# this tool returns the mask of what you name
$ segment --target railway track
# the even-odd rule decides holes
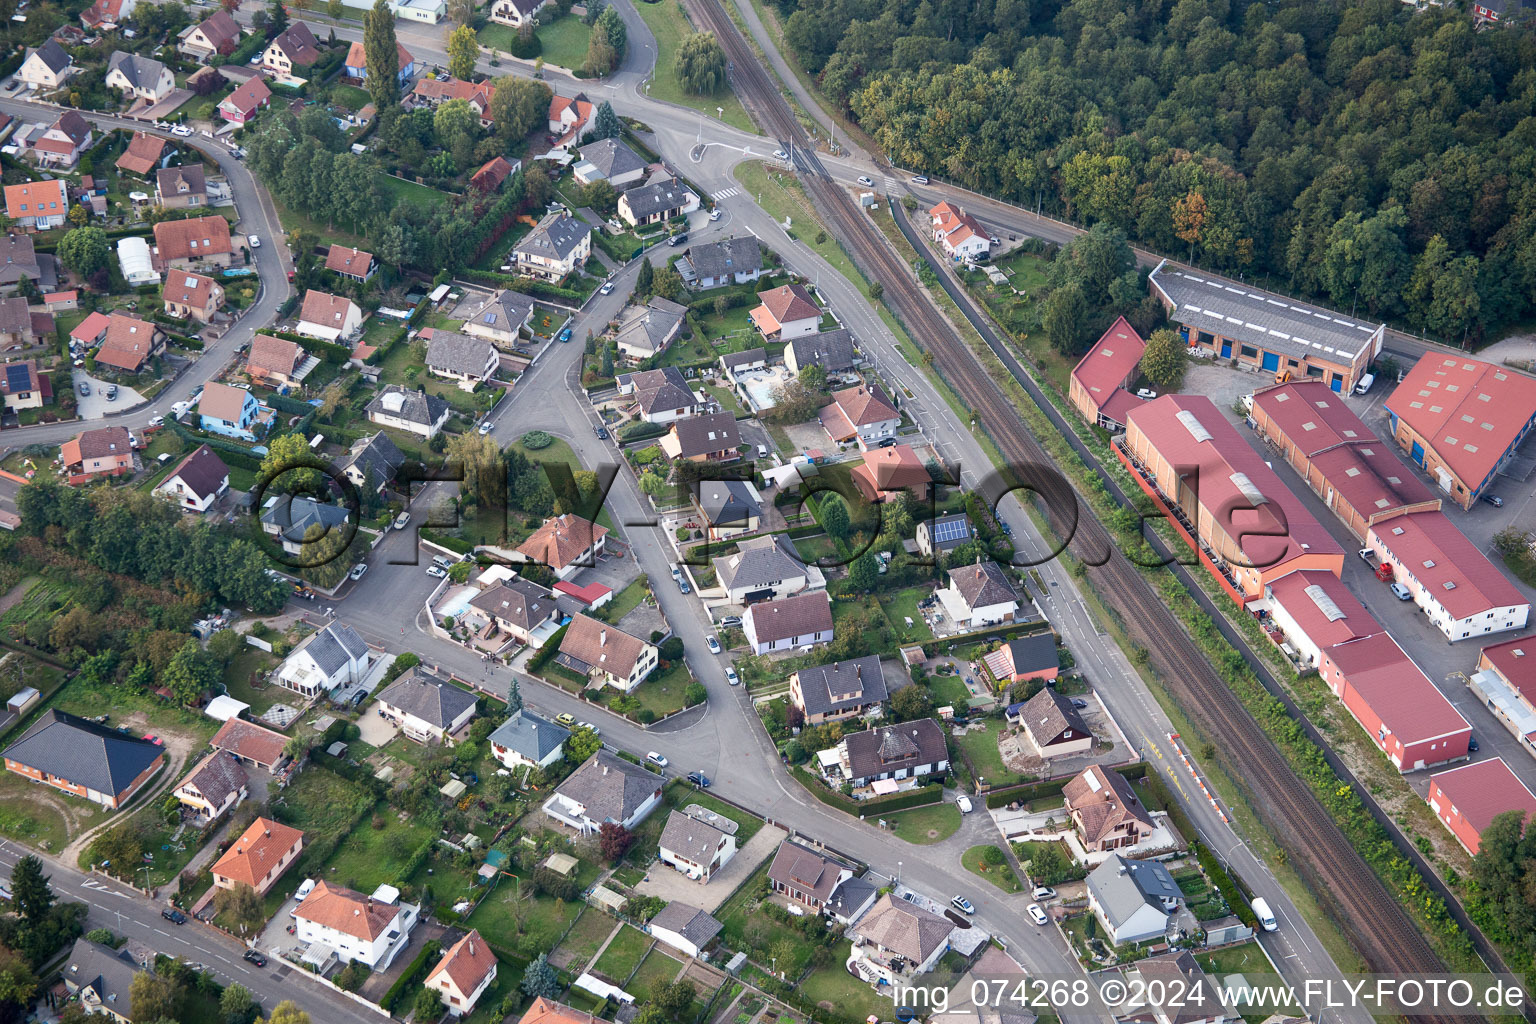
[[[1066,478],[1050,470],[1051,459],[1026,428],[1010,400],[985,371],[960,335],[923,293],[913,275],[846,191],[828,176],[780,92],[717,0],[691,0],[690,9],[718,38],[734,66],[734,84],[748,108],[781,144],[793,144],[795,165],[812,200],[866,271],[872,274],[954,388],[973,404],[978,416],[1021,481],[1038,491],[1053,527],[1072,538],[1070,549],[1094,562],[1108,552],[1108,560],[1095,568],[1102,596],[1116,610],[1130,635],[1150,652],[1152,662],[1183,707],[1223,743],[1236,777],[1244,781],[1289,858],[1350,936],[1371,971],[1396,974],[1440,973],[1446,968],[1417,927],[1197,648],[1141,572],[1124,557],[1105,528],[1078,500]],[[1421,1020],[1468,1020],[1449,1016]]]

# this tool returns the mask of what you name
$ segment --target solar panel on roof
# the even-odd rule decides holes
[[[933,526],[933,539],[937,542],[941,543],[968,538],[969,534],[968,523],[964,520],[937,521]]]
[[[30,385],[30,376],[25,365],[17,364],[11,364],[6,367],[8,389],[13,392],[26,390]]]

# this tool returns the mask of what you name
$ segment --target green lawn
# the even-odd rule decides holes
[[[977,774],[993,785],[1005,785],[1023,780],[1023,776],[1009,770],[1004,766],[998,747],[1001,724],[1000,720],[986,719],[984,729],[971,728],[962,736],[954,737],[954,742],[965,751]]]
[[[604,610],[608,612],[608,621],[617,623],[629,612],[639,605],[645,597],[647,587],[642,584],[640,580],[636,579],[619,592]]]
[[[681,962],[664,952],[659,946],[650,952],[626,988],[641,1004],[653,997],[664,987],[672,982],[682,967]]]
[[[802,559],[809,564],[815,564],[825,558],[829,563],[838,557],[836,546],[832,539],[823,533],[815,536],[799,538],[793,542],[796,549]]]
[[[107,811],[96,804],[29,781],[16,773],[0,772],[0,836],[21,842],[45,851],[57,852],[64,849],[70,839],[105,819]]]
[[[505,448],[517,451],[529,459],[547,464],[565,463],[571,466],[573,472],[582,468],[581,462],[567,442],[559,438],[552,438],[552,444],[539,449],[529,449],[519,440],[509,443]]]
[[[331,87],[331,102],[348,108],[355,113],[371,102],[371,96],[365,89],[338,82]]]
[[[346,835],[359,812],[373,803],[372,795],[357,784],[321,767],[310,767],[298,774],[294,782],[271,801],[274,815],[282,822],[305,831],[307,845],[322,840]]]
[[[829,964],[813,972],[801,981],[797,987],[799,996],[818,1005],[831,1004],[841,1017],[854,1020],[865,1019],[872,1015],[882,1020],[890,1018],[893,1003],[890,998],[883,996],[861,980],[850,975],[843,966],[851,950],[851,942],[839,941]]]
[[[781,959],[777,967],[792,977],[798,976],[809,963],[813,948],[798,931],[759,912],[757,907],[764,896],[767,867],[766,863],[713,914],[722,924],[721,941],[730,948],[755,952],[757,958],[767,962],[768,950],[785,941],[795,952],[795,959],[787,964]]]
[[[375,176],[375,183],[382,193],[396,204],[408,204],[424,212],[429,212],[447,202],[450,198],[449,194],[429,187],[381,173]]]
[[[916,845],[928,845],[942,841],[957,831],[961,823],[961,813],[953,803],[941,803],[884,816],[887,823],[892,826],[897,837]]]
[[[324,868],[325,878],[364,893],[373,892],[380,884],[395,883],[397,875],[417,848],[435,835],[430,827],[414,822],[408,815],[402,820],[401,815],[386,804],[380,804],[370,818],[365,818],[343,841]]]
[[[713,340],[723,337],[729,341],[741,341],[739,347],[725,346],[720,351],[724,352],[745,350],[761,344],[761,337],[750,319],[751,305],[741,305],[730,308],[722,316],[712,312],[703,315],[695,314],[693,318],[699,332],[703,337]],[[768,290],[775,286],[773,281],[763,281],[760,290]]]
[[[965,706],[970,696],[969,692],[962,679],[957,675],[929,676],[929,686],[930,694],[936,706],[952,706],[960,708]]]
[[[996,866],[989,865],[984,861],[983,856],[987,850],[997,850],[1002,853],[1001,848],[993,844],[983,844],[967,849],[962,856],[962,864],[967,870],[1007,893],[1015,893],[1023,891],[1023,886],[1004,858],[1004,863]]]
[[[576,17],[568,15],[538,29],[537,36],[540,42],[540,55],[547,64],[574,71],[580,69],[585,62],[592,29]],[[493,50],[510,51],[516,39],[516,31],[509,26],[490,23],[478,31],[480,44]]]
[[[595,970],[618,984],[623,985],[638,966],[652,943],[652,938],[634,927],[626,925],[611,941],[595,965]]]
[[[571,929],[569,934],[559,946],[559,952],[569,967],[573,969],[586,966],[616,925],[617,921],[596,908],[589,907]]]
[[[641,2],[635,6],[657,40],[656,71],[647,93],[656,99],[694,108],[713,118],[722,117],[717,108],[724,108],[723,119],[727,124],[747,132],[758,133],[758,128],[752,121],[733,92],[727,86],[714,95],[701,96],[686,92],[677,78],[675,67],[675,53],[682,40],[695,32],[677,0],[661,0],[655,3]],[[548,60],[548,48],[546,44],[545,51]]]
[[[257,648],[248,646],[235,659],[225,671],[223,680],[230,696],[251,705],[251,714],[258,717],[275,704],[287,702],[285,698],[295,696],[290,691],[270,684],[258,690],[250,684],[251,674],[277,666],[278,660],[273,655]]]
[[[468,919],[468,926],[478,929],[491,943],[531,957],[551,948],[585,905],[575,901],[564,904],[554,899],[531,896],[527,888],[524,893],[521,931],[513,908],[517,887],[504,878],[496,892],[484,901]],[[588,909],[587,914],[597,913]]]
[[[934,639],[933,634],[920,612],[918,602],[933,593],[930,587],[919,586],[909,588],[890,594],[881,595],[880,603],[898,641],[904,643],[926,643]],[[911,619],[911,625],[907,625],[907,619]]]

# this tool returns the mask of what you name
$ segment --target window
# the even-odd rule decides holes
[[[1240,348],[1240,355],[1247,358],[1256,358],[1258,353],[1255,346],[1242,345]]]

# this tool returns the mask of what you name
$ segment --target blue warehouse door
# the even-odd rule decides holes
[[[1276,371],[1279,367],[1280,356],[1276,353],[1270,353],[1266,352],[1262,354],[1261,368],[1266,371]]]
[[[1424,459],[1424,450],[1422,446],[1419,442],[1414,442],[1412,446],[1411,457],[1416,464],[1422,466]]]
[[[1230,359],[1232,352],[1232,347],[1230,342],[1223,342],[1221,349],[1221,357],[1224,359]]]
[[[1342,385],[1343,381],[1341,377],[1335,375],[1331,382],[1331,388],[1333,392],[1338,393],[1342,391]]]

